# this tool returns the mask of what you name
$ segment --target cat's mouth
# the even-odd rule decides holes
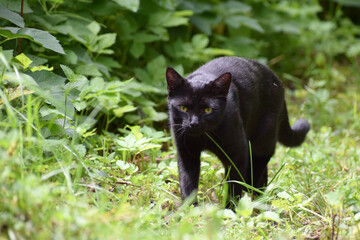
[[[198,127],[199,126],[195,127],[188,127],[186,130],[186,134],[196,136],[203,134],[204,134],[204,129],[202,127]]]

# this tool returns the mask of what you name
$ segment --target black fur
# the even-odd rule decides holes
[[[267,164],[274,153],[276,142],[279,141],[286,146],[293,147],[301,144],[310,128],[309,123],[303,119],[299,120],[290,128],[284,97],[284,89],[279,79],[268,67],[253,60],[234,57],[221,57],[213,60],[199,68],[186,78],[181,77],[173,68],[167,68],[166,75],[168,87],[168,101],[170,116],[170,122],[178,152],[177,156],[179,172],[180,190],[183,199],[187,198],[193,191],[197,191],[200,171],[200,153],[204,150],[209,150],[217,155],[222,162],[229,176],[229,180],[235,180],[229,183],[229,196],[239,196],[245,188],[235,182],[244,180],[251,186],[251,176],[249,146],[248,142],[251,141],[253,165],[253,187],[261,188],[267,185]],[[212,137],[230,158],[236,167],[235,168],[223,153],[206,134]],[[237,168],[242,176],[238,175]]]

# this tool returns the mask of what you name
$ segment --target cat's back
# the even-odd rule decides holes
[[[197,80],[201,79],[201,81],[208,82],[213,80],[218,77],[224,73],[228,72],[232,74],[233,82],[237,85],[257,85],[259,83],[266,84],[271,78],[271,84],[274,82],[280,84],[280,82],[274,73],[266,66],[254,60],[238,57],[221,57],[213,60],[205,64],[200,67],[187,77],[188,80]]]
[[[255,67],[257,66],[254,66],[255,61],[246,58],[236,57],[219,57],[208,62],[197,69],[194,73],[199,73],[204,72],[211,73],[215,75],[221,74],[225,72],[229,72],[233,74],[238,72],[239,69],[246,69]]]

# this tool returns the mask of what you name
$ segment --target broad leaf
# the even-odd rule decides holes
[[[84,64],[86,65],[81,65],[76,68],[76,73],[88,76],[101,76],[101,74],[97,68],[94,64]]]
[[[270,211],[266,211],[262,213],[258,216],[258,218],[272,221],[280,223],[281,221],[279,214],[275,212]]]
[[[91,22],[91,23],[87,25],[87,28],[95,35],[97,35],[100,31],[101,27],[100,27],[99,23],[98,23],[95,21]]]
[[[140,42],[134,41],[130,48],[130,53],[136,58],[138,58],[144,53],[145,49],[145,44]]]
[[[138,42],[147,43],[156,41],[160,39],[160,37],[152,34],[149,34],[144,32],[140,32],[135,34],[134,34],[133,38]]]
[[[22,28],[25,27],[24,21],[22,17],[18,14],[1,5],[0,6],[0,18],[1,18],[5,19]]]
[[[209,42],[209,38],[204,34],[197,34],[193,36],[192,41],[192,45],[193,45],[195,49],[200,49],[198,50],[204,49],[208,46]]]
[[[139,10],[140,0],[112,0],[115,2],[119,5],[128,9],[134,12],[137,12],[138,8]]]
[[[253,204],[250,197],[246,194],[240,199],[236,212],[239,214],[243,217],[248,217],[252,214],[253,210]]]
[[[62,47],[57,39],[52,35],[49,32],[36,29],[32,28],[23,28],[9,27],[5,27],[7,28],[2,28],[0,31],[0,35],[4,36],[8,38],[26,38],[41,45],[46,48],[59,53],[64,54],[66,54],[65,53]]]
[[[188,24],[189,19],[181,16],[176,16],[178,15],[174,14],[162,24],[164,25],[162,26],[167,27],[173,27],[177,26],[184,25]]]
[[[121,117],[125,114],[124,113],[135,111],[137,108],[131,105],[126,105],[126,106],[114,109],[113,111],[116,116],[120,118]]]
[[[75,73],[71,70],[73,69],[71,69],[65,65],[61,64],[60,65],[60,66],[62,69],[66,77],[71,81],[73,78],[74,80]]]
[[[113,53],[112,49],[111,51],[107,50],[103,50],[111,46],[115,43],[116,39],[116,34],[114,33],[109,33],[107,34],[99,35],[97,38],[97,42],[94,47],[94,51],[98,53],[106,53],[111,54]]]
[[[34,39],[30,36],[16,33],[20,28],[11,27],[7,27],[5,28],[1,28],[0,31],[0,36],[2,36],[8,39],[10,39],[23,38],[28,39],[34,42]]]
[[[236,1],[229,1],[222,4],[222,5],[224,8],[224,10],[222,10],[228,14],[234,14],[245,13],[250,12],[252,8],[248,5],[244,3]]]
[[[333,207],[340,207],[343,203],[344,197],[344,193],[341,191],[333,191],[326,194],[325,193],[325,197],[328,203]]]
[[[27,69],[30,65],[32,62],[33,61],[24,54],[22,52],[21,54],[16,56],[15,59],[21,64],[24,69]]]
[[[231,16],[225,19],[225,22],[229,25],[235,28],[239,28],[241,26],[245,26],[249,28],[262,33],[264,30],[258,22],[257,20],[246,16],[237,15],[235,16]]]

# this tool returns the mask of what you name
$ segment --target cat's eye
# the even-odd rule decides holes
[[[205,107],[204,112],[207,114],[211,113],[213,109],[210,107],[206,108]]]
[[[188,108],[186,106],[180,105],[180,110],[184,112],[187,112]]]

